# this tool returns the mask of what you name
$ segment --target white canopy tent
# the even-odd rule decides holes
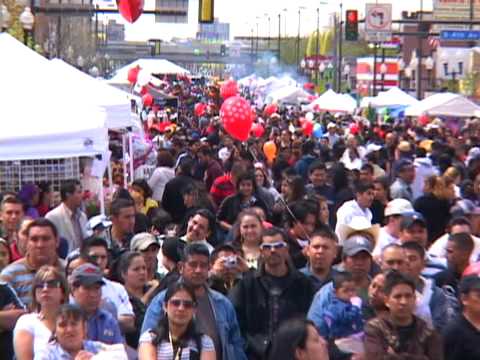
[[[370,100],[370,105],[377,108],[382,107],[409,106],[416,105],[419,101],[414,97],[408,94],[402,90],[397,87],[393,87],[387,91],[381,92],[375,97]]]
[[[104,154],[108,149],[107,130],[105,126],[106,116],[104,109],[83,102],[81,98],[73,98],[68,91],[71,86],[62,76],[58,76],[48,60],[25,46],[8,34],[4,33],[0,35],[0,52],[2,56],[0,74],[2,80],[0,84],[0,97],[2,104],[0,108],[0,161],[32,159],[46,159],[85,156],[92,156],[98,154]]]
[[[136,126],[131,110],[131,106],[128,93],[118,89],[90,76],[59,59],[53,59],[50,62],[58,75],[71,82],[73,90],[70,95],[75,98],[79,98],[93,105],[104,109],[107,115],[106,124],[109,129],[118,129]]]
[[[238,80],[237,83],[242,86],[249,87],[256,87],[259,82],[265,79],[261,78],[263,77],[259,77],[255,74],[251,74],[251,75],[245,77]]]
[[[266,103],[271,103],[276,102],[283,103],[296,104],[300,104],[301,102],[308,101],[309,94],[307,92],[300,88],[292,86],[285,86],[274,91],[267,95],[266,99]]]
[[[441,115],[452,116],[464,116],[461,107],[468,104],[471,107],[473,103],[461,95],[453,93],[439,93],[428,97],[420,101],[416,104],[408,107],[405,110],[405,116],[420,116],[424,114],[435,116]],[[455,100],[455,104],[460,107],[456,109],[451,106],[449,106],[447,110],[446,106],[454,100]],[[473,116],[475,109],[472,110],[472,115],[465,115],[468,116]],[[442,114],[438,110],[446,112]]]
[[[334,91],[330,89],[321,95],[313,102],[307,106],[307,109],[311,111],[319,111],[340,112],[353,113],[357,106],[356,100],[347,94],[339,94]]]
[[[151,74],[183,75],[190,74],[188,70],[181,67],[165,59],[151,58],[153,59],[139,59],[121,68],[116,71],[115,76],[108,80],[108,83],[117,84],[128,84],[128,74],[129,70],[137,66]]]

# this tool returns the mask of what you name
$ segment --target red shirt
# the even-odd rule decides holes
[[[218,207],[226,197],[234,194],[236,190],[234,185],[231,179],[231,174],[229,173],[215,179],[210,189],[210,193],[213,199]]]

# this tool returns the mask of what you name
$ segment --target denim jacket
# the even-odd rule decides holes
[[[230,301],[223,295],[213,290],[207,289],[210,303],[212,307],[217,326],[217,330],[222,344],[222,360],[247,360],[244,350],[244,343],[240,331],[234,308]],[[141,334],[150,329],[155,329],[163,313],[163,306],[166,289],[154,297],[147,309],[141,331]]]

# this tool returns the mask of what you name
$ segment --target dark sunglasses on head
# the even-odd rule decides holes
[[[284,248],[288,245],[285,242],[281,241],[282,242],[269,243],[265,243],[260,245],[260,248],[263,250],[274,250],[272,249],[279,250]]]
[[[191,300],[173,299],[168,302],[173,306],[179,308],[182,304],[185,309],[193,309],[191,308],[195,307],[195,302]]]
[[[60,280],[48,280],[50,281],[46,281],[40,282],[35,285],[35,289],[54,289],[62,287],[60,286],[62,285]]]

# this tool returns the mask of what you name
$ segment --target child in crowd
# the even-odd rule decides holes
[[[351,272],[340,272],[333,277],[333,285],[335,294],[330,304],[326,307],[323,318],[319,327],[320,334],[328,341],[346,337],[363,331],[363,322],[361,310],[361,300],[357,297],[357,293]]]

